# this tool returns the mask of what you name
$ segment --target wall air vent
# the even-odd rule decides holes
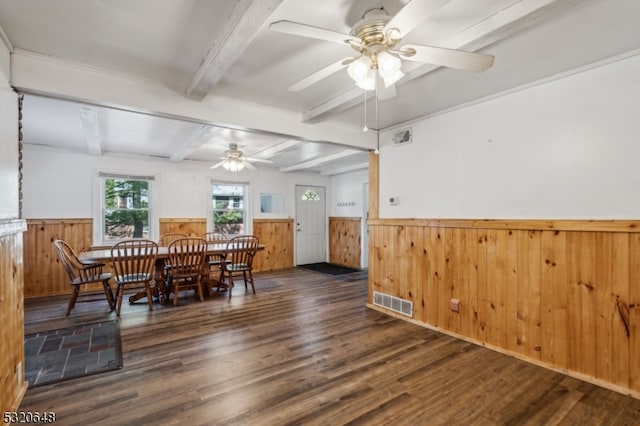
[[[407,144],[412,142],[412,133],[411,128],[407,128],[407,129],[400,130],[393,133],[392,141],[393,139],[393,145],[396,146]]]
[[[413,317],[413,304],[411,301],[403,299],[390,295],[374,291],[373,296],[373,301],[374,305],[380,306],[393,311],[409,317]]]

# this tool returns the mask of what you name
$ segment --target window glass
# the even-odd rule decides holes
[[[145,177],[139,178],[125,176],[101,175],[102,201],[102,242],[107,243],[113,243],[120,240],[131,238],[150,238],[150,212],[151,180]]]
[[[213,224],[213,232],[220,232],[230,236],[248,233],[247,219],[246,200],[247,186],[243,184],[212,183],[212,190]]]
[[[302,198],[303,201],[319,201],[320,197],[318,193],[312,190],[308,190],[303,193]]]

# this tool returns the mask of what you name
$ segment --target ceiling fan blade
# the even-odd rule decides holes
[[[351,41],[359,44],[361,41],[357,38],[350,35],[340,33],[330,30],[285,20],[284,20],[274,22],[269,25],[269,29],[279,32],[317,39],[341,44],[345,44]]]
[[[411,0],[386,24],[384,29],[385,33],[392,30],[395,30],[391,37],[395,39],[399,39],[405,36],[422,22],[428,18],[436,11],[446,4],[450,0]]]
[[[247,169],[252,170],[257,170],[255,166],[254,166],[248,162],[244,160],[241,160],[242,163]]]
[[[253,158],[243,157],[243,160],[250,162],[255,162],[268,164],[272,164],[273,162],[273,161],[265,159]]]
[[[219,167],[223,165],[225,163],[226,159],[223,159],[223,160],[217,163],[210,167],[210,169],[214,169]]]
[[[403,58],[408,60],[427,63],[454,68],[467,71],[481,72],[486,70],[492,66],[494,61],[494,56],[452,49],[438,47],[417,45],[405,45],[398,52]]]
[[[333,74],[345,68],[354,58],[345,58],[330,65],[306,77],[289,87],[288,90],[296,92],[304,89]]]

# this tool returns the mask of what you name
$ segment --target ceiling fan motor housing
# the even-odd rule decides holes
[[[390,50],[397,45],[400,39],[391,38],[389,30],[385,33],[384,28],[391,18],[389,16],[383,8],[368,10],[364,16],[354,27],[351,34],[361,40],[362,44],[351,44],[353,48],[372,60],[371,68],[376,68],[376,57],[379,52]]]

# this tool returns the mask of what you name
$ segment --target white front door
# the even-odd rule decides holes
[[[297,186],[296,187],[296,264],[302,264],[317,263],[326,261],[326,256],[325,252],[326,244],[326,211],[325,188],[314,186]]]

